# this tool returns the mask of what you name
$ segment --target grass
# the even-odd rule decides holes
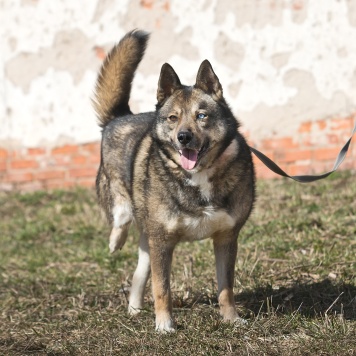
[[[133,229],[124,250],[110,257],[108,251],[108,229],[101,218],[93,191],[81,189],[69,191],[37,192],[26,194],[0,192],[0,355],[116,355],[127,354],[142,355],[161,354],[188,355],[356,355],[356,178],[353,173],[336,173],[327,180],[308,185],[301,185],[288,180],[264,181],[258,183],[258,199],[253,215],[243,230],[239,240],[239,251],[236,269],[235,295],[240,314],[248,320],[248,325],[239,326],[221,323],[217,307],[215,271],[211,240],[179,245],[175,251],[172,283],[174,310],[178,330],[175,334],[162,335],[155,333],[152,295],[148,287],[146,294],[146,310],[138,317],[129,317],[127,313],[127,296],[137,257],[137,233]]]

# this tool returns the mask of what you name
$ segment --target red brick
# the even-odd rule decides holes
[[[313,156],[315,160],[335,160],[340,150],[341,149],[337,148],[333,147],[334,148],[319,148],[314,151]]]
[[[319,129],[320,130],[324,130],[326,128],[327,124],[325,120],[318,120],[317,122]]]
[[[280,176],[270,170],[265,166],[262,164],[260,165],[256,165],[256,175],[258,178],[267,179],[272,179],[280,177]]]
[[[329,134],[327,135],[328,139],[328,142],[333,145],[338,144],[339,142],[339,136],[335,134]]]
[[[255,161],[254,162],[256,171],[256,175],[260,178],[276,178],[280,177],[279,175],[273,172],[266,166],[257,158],[253,160]],[[285,164],[281,164],[278,162],[275,163],[284,171],[288,170],[287,169],[287,167]]]
[[[95,186],[95,179],[93,176],[93,179],[87,180],[79,180],[77,183],[78,185],[90,188]]]
[[[99,165],[100,163],[100,156],[98,155],[93,155],[89,157],[89,162],[90,164]]]
[[[46,150],[42,148],[28,148],[27,150],[27,154],[30,155],[44,155],[46,152]]]
[[[13,169],[19,169],[34,168],[38,168],[39,165],[37,161],[35,160],[17,159],[19,160],[15,160],[11,161],[10,166]]]
[[[33,179],[33,174],[31,173],[13,173],[11,174],[7,174],[5,180],[7,182],[25,182],[32,181]]]
[[[351,117],[347,117],[349,118],[337,119],[332,119],[332,127],[331,125],[332,130],[351,130],[353,126],[353,118]]]
[[[70,161],[70,156],[65,156],[59,155],[55,157],[55,165],[58,166],[68,166],[70,164],[71,160]]]
[[[263,145],[263,147],[268,149],[287,148],[296,148],[298,147],[296,143],[294,142],[292,137],[283,137],[281,138],[277,138],[264,140],[262,141]]]
[[[100,154],[100,142],[95,142],[91,143],[83,144],[81,148],[85,151],[87,151],[91,153]]]
[[[287,151],[287,150],[283,152],[277,152],[275,156],[277,161],[284,162],[294,162],[302,160],[310,160],[312,157],[312,151],[310,150],[299,150]]]
[[[45,171],[39,172],[36,174],[35,174],[34,178],[39,180],[43,180],[60,179],[64,179],[65,175],[65,172],[61,171],[49,170]]]
[[[69,171],[70,177],[95,177],[97,173],[97,169],[91,168],[81,168],[77,169],[72,169]]]
[[[298,132],[301,133],[307,133],[311,132],[312,124],[312,122],[304,122],[306,123],[302,123],[299,128]]]
[[[303,165],[293,164],[289,166],[288,167],[286,171],[289,175],[293,176],[298,175],[306,175],[311,174],[312,168],[310,165]]]
[[[306,147],[314,147],[315,145],[315,143],[310,136],[309,134],[308,137],[303,137],[300,141],[300,146],[303,147],[303,146]]]
[[[314,161],[311,167],[310,173],[308,174],[317,175],[323,174],[329,171],[333,168],[334,160],[329,160],[331,161]]]
[[[0,161],[0,171],[6,171],[7,170],[7,166],[6,161]]]
[[[88,159],[86,156],[74,156],[73,158],[72,156],[71,162],[72,164],[77,165],[85,165],[87,163]]]
[[[78,150],[78,146],[76,145],[64,145],[66,146],[59,147],[52,149],[52,153],[53,155],[62,154],[67,154],[76,153]]]
[[[8,151],[6,149],[0,148],[0,158],[7,158],[8,156]]]
[[[64,188],[64,181],[46,181],[45,184],[44,183],[46,189],[59,189]]]

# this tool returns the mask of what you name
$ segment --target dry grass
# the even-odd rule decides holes
[[[242,327],[222,323],[217,310],[216,285],[211,241],[179,245],[175,252],[172,282],[174,310],[179,331],[170,335],[159,335],[154,330],[153,304],[149,287],[146,294],[147,308],[140,317],[129,317],[127,313],[127,294],[137,258],[135,230],[122,251],[114,256],[109,255],[107,246],[108,230],[100,217],[93,192],[86,190],[43,192],[28,194],[0,194],[0,353],[6,355],[119,355],[123,354],[146,355],[156,354],[195,355],[356,355],[356,176],[350,173],[333,174],[330,179],[309,185],[302,185],[286,180],[260,182],[258,186],[259,198],[253,215],[240,237],[235,293],[241,314],[250,322]]]

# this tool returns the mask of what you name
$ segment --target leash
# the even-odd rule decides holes
[[[278,165],[265,155],[261,152],[254,148],[249,146],[250,150],[272,171],[277,174],[294,180],[301,183],[308,183],[323,179],[327,177],[338,169],[338,168],[343,161],[348,151],[352,138],[356,131],[356,122],[350,137],[341,150],[338,155],[335,162],[332,170],[326,173],[318,175],[301,175],[291,176],[282,170]]]

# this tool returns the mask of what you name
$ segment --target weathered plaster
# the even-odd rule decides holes
[[[134,111],[150,110],[154,108],[159,71],[164,62],[170,62],[184,83],[193,85],[201,60],[209,59],[223,86],[225,95],[232,108],[254,140],[293,133],[302,122],[322,119],[334,115],[355,111],[356,101],[356,6],[354,1],[342,0],[319,1],[313,0],[198,0],[194,1],[168,0],[117,1],[89,0],[84,3],[65,0],[59,2],[40,0],[0,0],[0,144],[34,147],[40,145],[56,145],[62,143],[80,143],[99,139],[100,133],[90,101],[101,59],[97,54],[108,50],[126,31],[139,27],[152,33],[145,57],[134,80],[131,104]]]
[[[352,0],[348,0],[350,1],[347,1],[348,10],[347,13],[350,24],[351,25],[355,27],[356,27],[356,2]]]
[[[51,46],[41,49],[35,53],[22,53],[8,61],[5,65],[5,71],[7,79],[11,81],[15,86],[23,88],[24,92],[28,94],[31,83],[36,79],[44,75],[48,68],[52,68],[56,71],[65,71],[69,73],[73,79],[74,85],[78,84],[82,79],[86,71],[90,70],[95,71],[101,63],[94,52],[95,42],[87,37],[78,29],[69,31],[62,31],[57,33]]]
[[[282,24],[283,16],[283,11],[285,7],[285,1],[281,0],[261,1],[239,0],[241,1],[230,1],[228,6],[223,6],[226,4],[217,4],[216,9],[216,21],[219,25],[223,24],[227,16],[233,13],[235,18],[236,24],[239,28],[245,25],[251,26],[257,29],[260,29],[268,25],[275,26],[279,26]]]
[[[231,39],[225,34],[221,32],[216,39],[215,43],[216,57],[217,61],[230,68],[235,68],[235,72],[239,70],[245,55],[244,46],[240,43]]]
[[[291,3],[289,4],[291,12],[291,17],[293,22],[300,24],[304,22],[307,18],[309,0],[294,0],[289,2]]]
[[[295,90],[296,94],[288,101],[288,105],[279,105],[271,106],[264,104],[257,105],[254,110],[249,112],[239,111],[239,117],[244,119],[245,126],[252,127],[259,125],[258,129],[254,131],[252,136],[254,140],[260,139],[273,136],[291,136],[296,135],[296,141],[297,139],[299,124],[305,120],[310,121],[322,118],[334,117],[340,115],[341,117],[349,114],[350,98],[344,93],[340,91],[334,93],[332,97],[327,99],[320,94],[317,90],[313,76],[308,72],[294,69],[287,72],[284,78],[285,85]],[[322,139],[327,141],[327,136]]]

